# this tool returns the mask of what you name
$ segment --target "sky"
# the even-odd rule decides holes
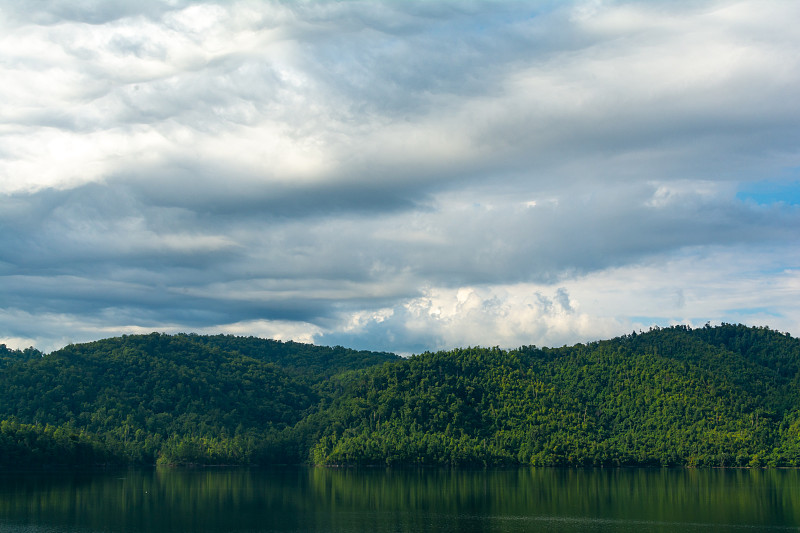
[[[0,344],[51,351],[70,343],[151,331],[246,335],[408,354],[467,346],[570,345],[673,324],[744,323],[800,335],[800,3],[792,0],[709,1],[200,1],[0,0]]]

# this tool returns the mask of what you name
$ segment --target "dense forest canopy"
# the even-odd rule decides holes
[[[657,465],[716,466],[800,466],[800,340],[769,329],[725,324],[695,329],[679,326],[626,335],[615,339],[558,348],[465,348],[400,358],[392,354],[325,347],[247,337],[154,334],[126,336],[66,347],[46,355],[33,349],[11,350],[0,344],[0,465],[200,463],[205,464],[262,464],[281,463],[413,465],[552,465],[575,466]]]

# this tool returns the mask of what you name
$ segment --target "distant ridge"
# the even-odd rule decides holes
[[[159,334],[126,336],[66,347],[49,354],[0,348],[0,463],[6,466],[64,464],[260,464],[309,462],[317,464],[443,465],[658,466],[800,466],[800,340],[767,328],[725,324],[694,329],[681,325],[563,348],[471,348],[420,354],[404,360],[390,353],[361,351],[247,337]]]

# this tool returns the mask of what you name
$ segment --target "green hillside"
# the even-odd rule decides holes
[[[156,461],[244,463],[263,460],[297,462],[297,450],[287,450],[283,434],[317,406],[322,398],[314,387],[329,374],[398,359],[395,355],[230,336],[165,335],[153,334],[121,337],[67,347],[42,357],[31,358],[18,351],[19,360],[0,369],[0,419],[8,420],[0,437],[13,441],[12,429],[34,435],[41,429],[43,443],[26,452],[24,446],[0,460],[15,465],[14,455],[29,462],[46,461],[58,462],[63,451],[58,443],[48,441],[46,436],[57,430],[79,442],[75,435],[94,439],[101,461],[146,463]]]
[[[495,348],[472,348],[421,354],[404,360],[389,354],[229,336],[169,335],[128,336],[68,347],[44,356],[34,351],[0,350],[0,446],[4,464],[173,463],[259,464],[309,461],[317,464],[534,465],[593,466],[639,465],[734,466],[800,466],[800,340],[769,329],[729,325],[694,329],[678,326],[563,348],[524,347],[508,351]]]
[[[329,411],[330,427],[313,450],[314,461],[325,464],[415,463],[420,464],[515,464],[588,466],[640,465],[741,466],[771,464],[798,465],[798,387],[797,364],[800,359],[800,343],[795,339],[767,329],[727,326],[692,330],[682,327],[662,329],[601,342],[554,349],[526,347],[511,351],[477,348],[419,355],[403,362],[339,378],[345,391]]]

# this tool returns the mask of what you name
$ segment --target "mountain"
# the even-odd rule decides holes
[[[229,336],[161,335],[127,336],[67,347],[47,355],[0,350],[0,449],[7,464],[92,463],[178,463],[259,464],[309,461],[316,464],[537,465],[572,466],[663,465],[708,466],[800,466],[800,340],[770,329],[724,324],[720,326],[655,328],[609,340],[556,348],[469,348],[421,354],[405,359],[389,354]]]

